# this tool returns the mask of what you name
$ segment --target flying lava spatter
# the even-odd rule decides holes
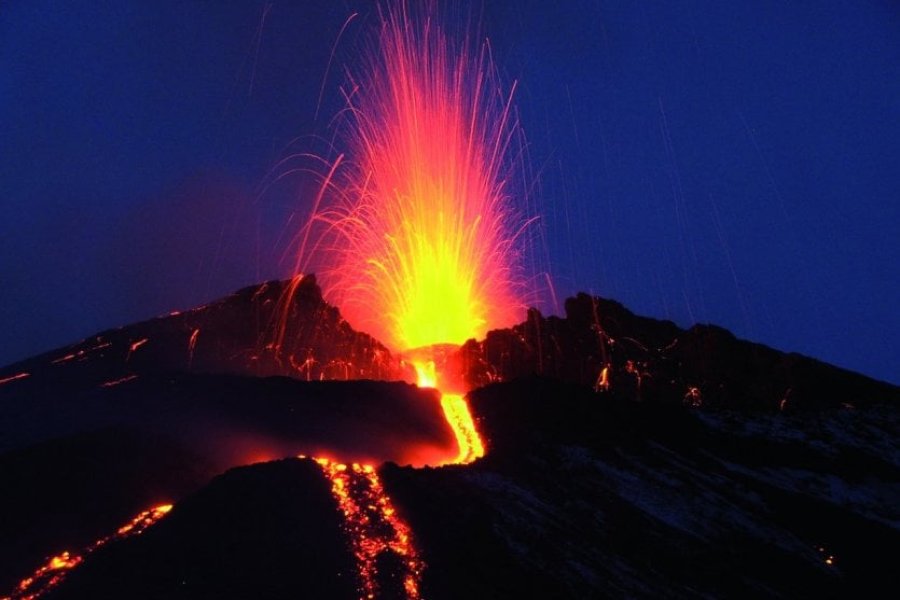
[[[348,151],[333,162],[315,202],[312,215],[300,238],[296,273],[314,267],[327,299],[338,307],[356,329],[368,332],[398,351],[446,343],[458,344],[484,335],[489,327],[505,327],[519,321],[524,312],[521,241],[529,222],[512,204],[512,190],[520,132],[510,93],[502,94],[490,57],[490,46],[452,38],[438,22],[437,10],[428,2],[425,9],[402,1],[380,11],[379,34],[358,75],[349,74],[344,141]]]
[[[358,76],[349,75],[345,140],[348,152],[333,161],[316,196],[310,220],[301,232],[291,291],[296,288],[307,267],[314,264],[326,295],[354,326],[402,351],[463,342],[484,335],[489,327],[505,327],[519,320],[524,306],[522,278],[522,234],[530,222],[513,207],[511,184],[517,162],[511,154],[520,135],[511,95],[500,92],[487,41],[474,45],[469,37],[457,40],[440,25],[435,4],[415,5],[402,1],[379,9],[378,34]],[[444,394],[441,405],[458,441],[459,455],[454,462],[470,462],[485,453],[463,395]],[[427,361],[416,364],[419,386],[438,387],[434,370],[425,378],[421,368]],[[280,348],[288,312],[285,307],[274,345]]]
[[[62,582],[69,572],[84,562],[87,557],[102,546],[134,536],[139,535],[170,512],[172,508],[172,504],[162,504],[142,512],[118,529],[115,533],[97,540],[78,554],[68,551],[64,551],[47,559],[46,563],[34,571],[31,575],[20,582],[9,596],[2,597],[0,600],[34,600],[42,596]]]
[[[30,377],[30,373],[26,372],[23,372],[13,375],[0,379],[0,385],[2,385],[15,381],[23,379]]]

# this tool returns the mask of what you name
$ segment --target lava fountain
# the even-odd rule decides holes
[[[421,9],[402,2],[379,11],[379,31],[358,75],[349,72],[343,135],[348,152],[333,161],[300,241],[296,272],[317,271],[327,299],[338,306],[351,324],[399,350],[449,343],[458,344],[484,335],[489,328],[505,327],[519,321],[524,311],[521,241],[530,221],[514,209],[510,189],[521,144],[517,118],[512,105],[513,91],[502,93],[486,41],[480,45],[453,39],[438,22],[432,3]]]

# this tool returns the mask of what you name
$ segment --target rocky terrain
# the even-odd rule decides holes
[[[486,457],[470,465],[426,467],[453,449],[453,435],[440,413],[437,393],[409,385],[409,366],[367,335],[356,332],[326,303],[311,277],[298,282],[268,282],[200,308],[95,335],[83,342],[0,369],[0,598],[52,555],[88,546],[154,503],[173,502],[171,513],[143,533],[100,546],[45,595],[49,598],[358,598],[357,569],[342,516],[319,465],[300,454],[374,463],[425,564],[420,589],[423,598],[782,597],[893,597],[900,583],[892,562],[900,552],[900,389],[808,358],[737,339],[722,328],[701,324],[684,331],[671,323],[637,316],[613,301],[581,295],[566,302],[566,317],[545,317],[532,310],[523,324],[441,353],[442,369],[456,369],[488,451]],[[386,552],[377,563],[380,598],[405,597],[396,555]]]

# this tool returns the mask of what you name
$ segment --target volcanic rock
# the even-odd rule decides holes
[[[47,598],[127,598],[136,600],[163,598],[251,598],[260,600],[294,598],[355,598],[355,565],[340,534],[341,517],[319,468],[311,460],[286,460],[235,469],[213,480],[208,486],[176,507],[164,520],[138,537],[100,550]]]
[[[489,452],[484,459],[464,467],[416,470],[386,466],[381,477],[406,514],[429,565],[423,580],[423,595],[428,598],[495,597],[611,598],[778,597],[883,597],[898,585],[892,558],[900,552],[900,415],[894,406],[883,405],[865,410],[839,409],[801,417],[728,411],[699,411],[678,405],[649,405],[597,394],[585,387],[542,378],[529,378],[488,386],[469,395]]]
[[[0,369],[0,381],[9,374],[30,373],[30,383],[38,382],[51,387],[64,384],[69,389],[80,389],[113,383],[135,375],[176,372],[241,374],[260,377],[282,375],[308,381],[369,379],[402,380],[402,368],[387,348],[366,334],[354,331],[335,308],[324,301],[313,274],[289,281],[272,281],[244,288],[227,297],[185,312],[176,311],[161,317],[100,333],[82,341]]]
[[[794,353],[784,353],[757,343],[741,340],[723,328],[712,325],[695,325],[685,331],[671,322],[636,316],[616,301],[580,294],[565,301],[565,318],[542,316],[538,310],[529,310],[526,321],[509,329],[490,331],[483,341],[469,340],[451,363],[464,373],[471,390],[490,383],[537,375],[594,387],[615,397],[650,403],[690,404],[721,408],[740,408],[772,412],[832,408],[844,405],[867,406],[897,399],[897,387]],[[601,380],[603,370],[607,368],[605,384]]]
[[[429,598],[782,596],[892,596],[898,585],[892,560],[900,553],[900,389],[805,357],[741,340],[711,324],[682,329],[672,323],[637,316],[615,302],[582,294],[566,302],[566,317],[545,317],[533,309],[521,325],[437,353],[444,369],[459,369],[471,390],[469,403],[487,448],[487,457],[468,465],[414,468],[392,464],[422,464],[453,451],[452,434],[439,411],[436,392],[398,382],[332,381],[328,379],[408,379],[409,366],[367,335],[353,331],[308,278],[250,287],[211,305],[100,334],[84,342],[0,369],[0,587],[6,592],[53,553],[81,548],[111,533],[136,513],[162,501],[175,502],[173,512],[142,534],[102,546],[46,596],[50,598],[357,598],[360,590],[348,532],[322,471],[312,460],[272,460],[300,453],[374,462],[398,513],[406,519],[423,562],[422,597]],[[380,561],[383,598],[399,595],[403,587],[389,586],[398,564]]]

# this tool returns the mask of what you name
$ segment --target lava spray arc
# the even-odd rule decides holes
[[[380,8],[377,41],[366,55],[359,76],[349,72],[342,140],[348,150],[332,163],[306,229],[302,232],[296,272],[316,271],[328,299],[338,306],[351,324],[401,351],[445,342],[459,344],[484,335],[489,327],[506,327],[520,320],[524,310],[523,242],[531,220],[514,207],[512,189],[523,146],[512,100],[514,89],[503,93],[491,61],[489,44],[454,39],[439,22],[435,3],[400,3]]]

